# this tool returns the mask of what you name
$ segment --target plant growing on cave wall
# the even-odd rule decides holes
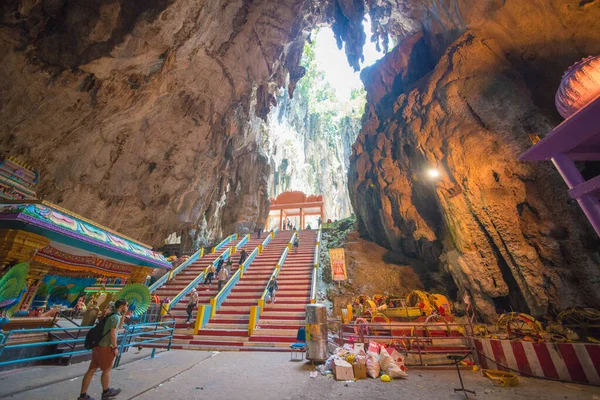
[[[351,147],[360,129],[360,123],[366,101],[366,92],[362,89],[353,89],[348,99],[341,99],[328,81],[316,57],[315,47],[318,41],[313,39],[312,43],[305,43],[301,64],[306,70],[306,74],[298,83],[292,100],[284,88],[277,96],[277,108],[271,112],[267,126],[269,145],[265,147],[269,149],[273,174],[270,186],[270,195],[275,196],[282,192],[290,190],[300,190],[310,194],[324,194],[328,216],[336,220],[349,216],[352,212],[347,191],[346,174]]]

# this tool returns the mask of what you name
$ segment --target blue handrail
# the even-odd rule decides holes
[[[244,234],[244,238],[235,246],[234,253],[237,249],[238,250],[244,246],[244,245],[248,243],[250,236],[249,234],[245,235]]]
[[[172,279],[179,273],[185,269],[193,263],[204,256],[204,248],[202,248],[196,252],[189,258],[184,262],[174,269],[160,278],[149,287],[151,293],[153,292]]]
[[[86,331],[92,328],[92,326],[80,326],[82,327],[64,328],[48,328],[20,329],[12,330],[5,334],[0,335],[0,357],[5,350],[39,347],[64,344],[85,343],[85,335],[81,335],[82,331]],[[175,327],[175,319],[167,321],[161,321],[139,324],[134,324],[124,325],[125,331],[117,334],[117,339],[121,354],[126,347],[134,346],[138,346],[158,340],[169,340],[168,350],[170,350]],[[45,341],[30,343],[24,343],[8,344],[8,340],[13,334],[32,333],[44,333],[48,334],[56,332],[68,332],[70,331],[76,331],[78,336],[74,339],[62,339]],[[19,363],[51,359],[89,353],[91,350],[82,349],[39,356],[19,358],[14,360],[0,361],[0,366],[9,365]],[[154,335],[153,339],[143,339],[132,343],[131,338],[142,335]],[[158,339],[155,334],[167,332],[167,335],[161,335]],[[115,361],[115,367],[117,367],[120,356]],[[154,328],[148,331],[149,326]]]
[[[169,311],[183,298],[194,288],[198,285],[200,281],[204,279],[206,272],[206,267],[204,271],[203,271],[184,288],[181,292],[176,295],[168,305],[167,310]],[[231,248],[227,248],[224,252],[217,257],[211,264],[216,267],[217,262],[221,257],[226,258],[231,254]]]
[[[272,239],[272,235],[269,234],[262,243],[261,245],[263,249],[270,243]],[[274,236],[278,233],[274,232],[273,236]]]
[[[211,253],[214,253],[222,248],[232,241],[236,239],[237,239],[237,234],[232,234],[234,235],[231,235],[226,238],[216,246],[212,249]]]
[[[252,252],[248,258],[243,263],[232,277],[215,297],[210,300],[210,303],[212,307],[211,312],[212,317],[216,312],[240,279],[241,279],[242,275],[249,267],[258,254],[258,246]]]
[[[260,311],[258,316],[257,314],[257,320],[261,313],[264,307],[264,300],[268,291],[268,288],[272,281],[274,279],[278,277],[280,270],[288,256],[291,247],[297,234],[298,233],[294,232],[290,240],[287,244],[272,274],[267,282],[264,290],[258,302],[258,304]]]

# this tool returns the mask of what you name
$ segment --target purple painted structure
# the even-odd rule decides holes
[[[568,186],[570,198],[576,199],[598,235],[600,236],[600,175],[586,181],[575,165],[574,161],[600,161],[600,95],[587,105],[572,115],[564,121],[542,140],[519,157],[519,161],[532,161],[551,160]]]

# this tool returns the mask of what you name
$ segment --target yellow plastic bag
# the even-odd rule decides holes
[[[382,382],[391,382],[392,380],[392,378],[389,378],[391,377],[385,374],[383,374],[380,379],[381,379]]]
[[[496,370],[482,369],[483,376],[484,376],[492,380],[494,384],[507,387],[510,386],[517,386],[519,383],[517,375],[513,373],[509,372],[502,371]]]

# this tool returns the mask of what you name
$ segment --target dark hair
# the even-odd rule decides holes
[[[114,304],[114,306],[115,310],[116,310],[122,306],[126,304],[127,304],[127,300],[123,299],[118,299]]]

